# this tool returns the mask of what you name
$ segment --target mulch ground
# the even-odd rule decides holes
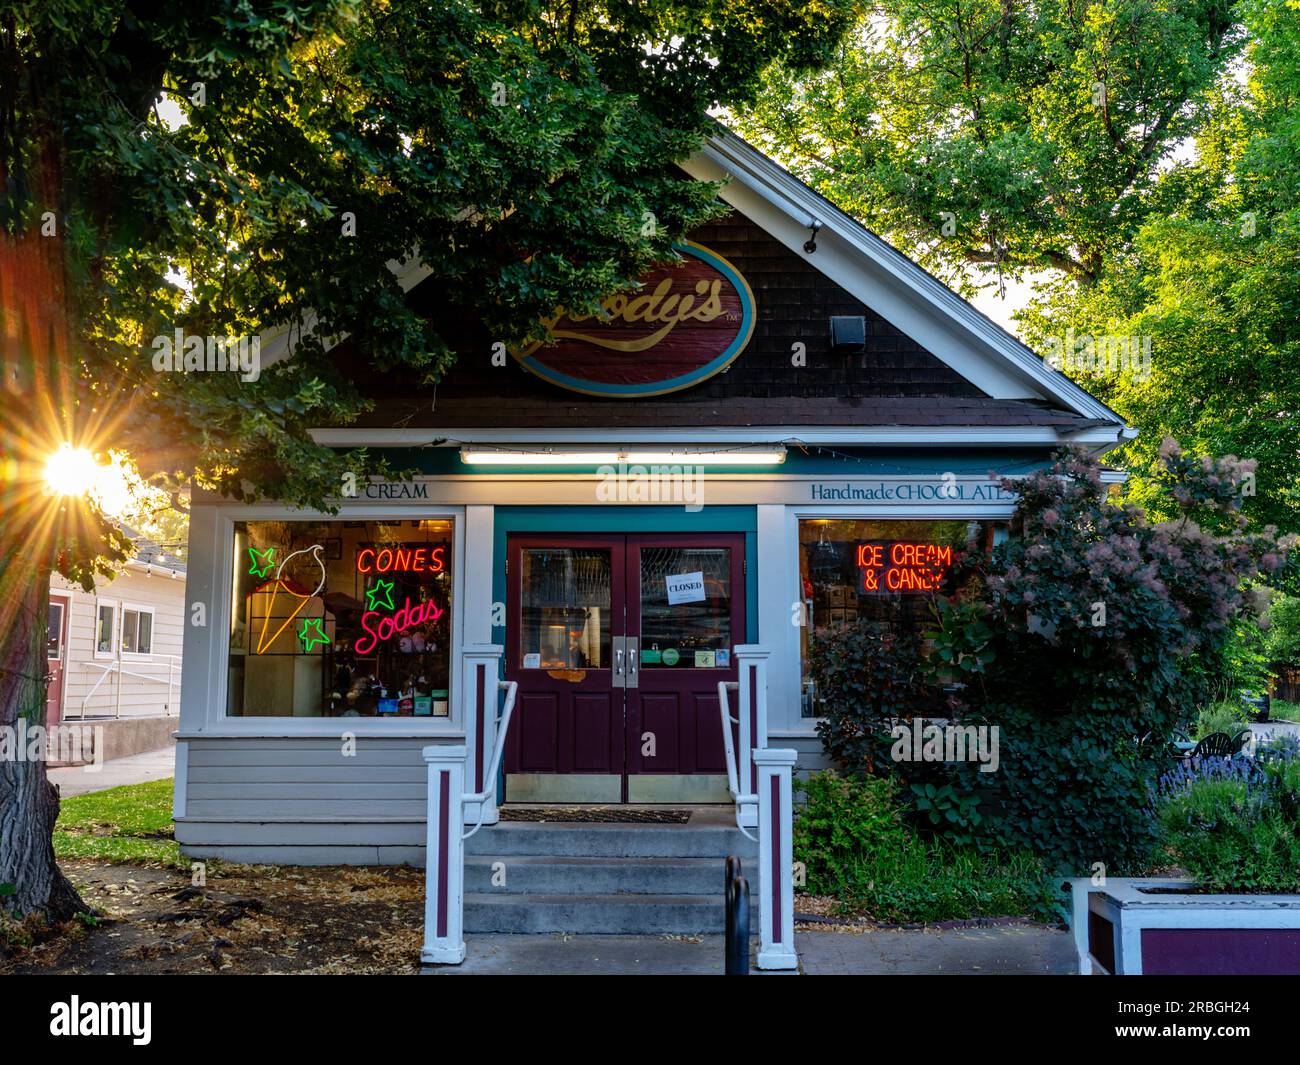
[[[172,869],[67,859],[60,864],[98,915],[94,923],[74,922],[46,940],[0,961],[0,974],[365,973],[410,974],[417,972],[423,927],[424,871],[402,867],[363,868],[359,867],[290,868],[209,864],[205,886],[192,886],[188,875]]]

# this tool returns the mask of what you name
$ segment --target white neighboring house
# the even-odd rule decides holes
[[[139,543],[135,557],[112,579],[100,578],[91,593],[55,574],[51,579],[48,663],[51,677],[48,696],[47,722],[74,722],[124,718],[175,717],[179,709],[183,628],[186,587],[184,562],[148,543]]]

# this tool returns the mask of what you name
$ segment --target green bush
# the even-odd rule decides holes
[[[913,717],[936,699],[936,694],[923,680],[919,637],[909,629],[879,631],[870,621],[860,621],[850,626],[840,626],[820,633],[809,645],[809,667],[818,699],[819,731],[826,753],[838,767],[850,773],[885,773],[892,765],[888,754],[893,743],[889,729],[896,720]]]
[[[884,922],[919,922],[980,917],[1030,915],[1050,920],[1059,916],[1057,889],[1041,859],[1028,854],[981,853],[941,839],[924,839],[907,826],[896,784],[888,778],[849,778],[828,770],[797,785],[806,798],[794,827],[794,855],[806,868],[806,890],[812,894],[836,896],[843,914],[862,915]]]
[[[896,782],[884,777],[847,778],[829,770],[796,783],[806,800],[794,825],[793,842],[796,859],[805,865],[808,891],[817,894],[837,894],[850,882],[852,868],[866,856],[900,849],[906,830],[903,821],[903,804],[899,801]]]
[[[999,771],[982,776],[970,762],[953,763],[954,786],[959,794],[981,794],[986,833],[1000,848],[1041,853],[1061,869],[1081,874],[1101,862],[1113,876],[1146,869],[1158,837],[1149,798],[1164,766],[1173,730],[1207,703],[1221,680],[1234,624],[1250,609],[1248,588],[1284,566],[1292,540],[1240,533],[1235,521],[1240,481],[1251,467],[1230,457],[1216,461],[1186,457],[1172,440],[1162,445],[1163,481],[1179,516],[1167,522],[1149,523],[1141,509],[1108,499],[1095,460],[1075,450],[1060,453],[1051,469],[1003,484],[1019,496],[1008,537],[987,555],[965,560],[967,596],[940,602],[937,630],[927,635],[936,655],[944,664],[959,663],[968,676],[956,708],[963,724],[999,727]]]
[[[1300,749],[1292,739],[1263,748],[1256,759],[1206,759],[1196,766],[1182,765],[1161,779],[1157,808],[1165,842],[1172,856],[1197,883],[1216,892],[1300,893]]]

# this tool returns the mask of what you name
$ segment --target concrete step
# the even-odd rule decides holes
[[[622,858],[600,857],[484,856],[467,856],[465,864],[465,891],[490,895],[521,894],[559,895],[568,893],[591,895],[622,894],[704,895],[721,899],[724,888],[724,863],[722,858]],[[505,884],[493,884],[493,878],[501,879],[494,867],[501,862]]]
[[[540,934],[545,933],[646,935],[721,933],[724,929],[725,921],[722,893],[720,889],[714,896],[694,895],[520,895],[468,893],[464,896],[464,920],[466,933]],[[758,921],[756,899],[751,896],[751,929],[757,931]]]
[[[665,858],[691,857],[723,859],[731,853],[750,863],[757,860],[757,843],[746,839],[737,828],[717,825],[661,825],[563,822],[504,822],[482,829],[466,841],[467,855],[502,857],[527,855],[547,857],[632,857]]]

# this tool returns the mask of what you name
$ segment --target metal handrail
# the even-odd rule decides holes
[[[123,664],[120,652],[106,663],[94,661],[84,661],[80,663],[86,667],[101,670],[101,674],[86,694],[81,698],[79,719],[84,720],[87,705],[96,693],[99,687],[110,675],[117,674],[119,678],[124,677],[167,684],[168,688],[167,711],[165,716],[171,716],[171,693],[175,668],[182,660],[180,656],[158,653],[150,653],[149,659],[167,659],[168,675],[166,679],[121,668]],[[153,662],[140,662],[142,666]],[[120,717],[120,711],[115,716]]]
[[[731,729],[732,724],[740,725],[738,719],[731,716],[729,705],[728,691],[740,689],[737,681],[718,681],[719,704],[728,778],[728,789],[734,802],[737,827],[745,837],[756,842],[758,837],[750,834],[741,822],[741,808],[752,807],[757,808],[759,800],[757,795],[741,793],[739,785],[739,766]]]
[[[484,791],[477,793],[467,793],[463,795],[462,802],[467,805],[476,804],[478,809],[476,821],[472,829],[462,834],[462,839],[469,839],[482,827],[483,807],[495,791],[497,777],[504,754],[505,743],[515,704],[518,687],[517,681],[502,681],[498,680],[498,690],[505,690],[507,694],[501,713],[497,720],[495,745],[489,771],[483,776],[487,786]]]

